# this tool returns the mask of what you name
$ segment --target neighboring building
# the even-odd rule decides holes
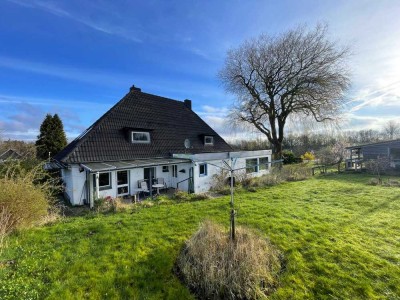
[[[19,154],[19,153],[12,149],[10,149],[4,152],[4,153],[0,155],[0,163],[9,160],[17,160],[22,159],[22,155]]]
[[[390,166],[393,168],[400,168],[400,139],[394,140],[374,143],[356,146],[349,147],[345,148],[350,151],[350,158],[346,159],[346,169],[361,170],[365,166],[364,163],[369,160],[373,160],[379,157],[387,157],[390,162]]]
[[[187,99],[183,102],[145,93],[133,86],[128,94],[83,133],[55,156],[49,167],[61,169],[61,175],[65,185],[65,194],[72,205],[93,204],[94,199],[107,196],[114,197],[136,195],[140,190],[139,182],[146,181],[149,187],[156,178],[162,178],[168,188],[175,188],[196,193],[208,191],[213,183],[213,175],[221,173],[219,166],[224,166],[223,160],[229,163],[235,163],[235,168],[241,168],[252,176],[257,176],[267,172],[271,161],[271,150],[234,152],[226,142],[191,109],[191,101]]]

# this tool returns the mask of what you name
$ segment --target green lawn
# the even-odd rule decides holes
[[[304,181],[287,183],[253,192],[237,192],[238,225],[245,225],[258,230],[280,248],[285,256],[286,267],[282,275],[279,289],[269,298],[274,299],[400,299],[400,188],[365,185],[370,176],[349,174],[320,176]],[[216,199],[168,205],[155,205],[150,208],[143,208],[131,213],[120,213],[68,218],[54,225],[24,231],[10,238],[9,245],[0,258],[0,299],[82,299],[193,299],[189,292],[174,275],[172,269],[179,250],[204,219],[211,219],[228,226],[229,214],[229,196]]]

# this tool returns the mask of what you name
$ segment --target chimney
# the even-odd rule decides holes
[[[190,110],[192,110],[192,101],[188,99],[185,99],[184,102],[185,107],[189,109]]]
[[[135,92],[133,91],[141,92],[141,89],[137,87],[136,88],[133,84],[130,88],[130,92]]]

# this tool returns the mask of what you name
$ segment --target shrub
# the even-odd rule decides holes
[[[109,196],[106,197],[97,199],[94,202],[94,208],[96,212],[100,213],[115,212],[116,210],[116,206],[115,199]]]
[[[308,166],[299,164],[297,165],[284,166],[281,170],[279,170],[280,174],[277,176],[280,176],[283,181],[295,181],[304,180],[312,176],[312,172],[310,168]]]
[[[190,195],[186,192],[178,190],[176,190],[174,194],[170,197],[174,200],[181,201],[188,201],[190,199]]]
[[[203,223],[201,227],[185,245],[177,260],[177,271],[184,281],[197,295],[201,299],[256,299],[271,293],[275,288],[278,282],[278,278],[281,268],[281,256],[277,249],[269,242],[247,229],[241,227],[237,228],[235,241],[230,240],[228,234],[222,227],[208,221]]]
[[[301,158],[304,162],[304,160],[310,161],[314,161],[315,159],[315,155],[311,152],[305,152],[302,156],[301,154]]]
[[[283,164],[291,164],[301,162],[301,160],[300,158],[296,158],[293,152],[286,150],[282,152]]]
[[[218,191],[225,189],[228,184],[227,178],[228,176],[228,172],[225,170],[221,169],[221,171],[216,174],[215,173],[212,177],[212,183],[211,190]]]
[[[282,167],[273,167],[269,173],[259,177],[250,178],[243,186],[249,190],[250,187],[258,187],[273,186],[281,183],[287,181],[295,181],[304,180],[311,177],[312,173],[311,169],[307,165],[301,164],[297,164],[295,165],[285,165]]]
[[[50,180],[42,180],[47,176],[40,165],[28,171],[23,168],[18,164],[14,165],[2,170],[0,181],[0,228],[1,240],[3,241],[5,236],[14,230],[32,226],[39,224],[49,213],[53,198],[52,196],[53,184]]]
[[[211,198],[209,195],[210,194],[205,193],[202,193],[198,194],[192,194],[190,195],[190,199],[194,201],[207,200]]]

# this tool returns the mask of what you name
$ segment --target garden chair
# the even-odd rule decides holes
[[[147,194],[150,195],[150,191],[149,189],[146,181],[141,181],[140,183],[140,187],[142,190],[143,194]]]

